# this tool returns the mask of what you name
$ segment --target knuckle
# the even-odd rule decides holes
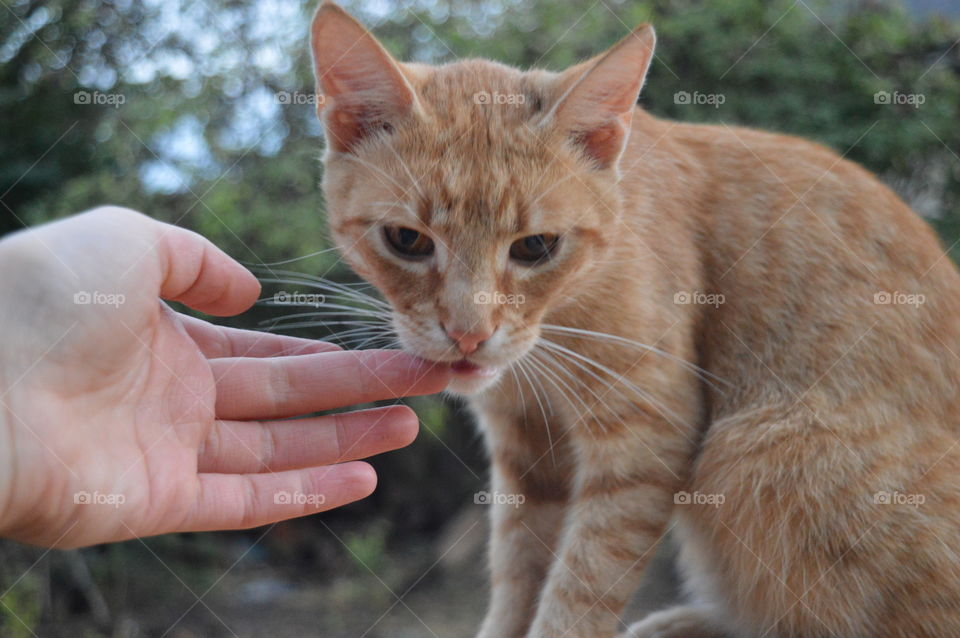
[[[333,415],[337,449],[336,450],[336,458],[338,462],[344,459],[347,452],[347,426],[345,416],[341,413],[337,413]]]
[[[277,413],[287,404],[291,391],[291,380],[288,369],[283,360],[273,359],[264,359],[263,362],[267,367],[267,404],[271,413]]]
[[[260,452],[258,460],[258,467],[257,471],[260,473],[272,471],[271,466],[276,457],[277,443],[274,430],[267,426],[261,425],[261,433]]]

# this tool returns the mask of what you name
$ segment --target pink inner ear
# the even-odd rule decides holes
[[[330,113],[326,122],[326,128],[328,143],[336,152],[348,152],[363,136],[363,113],[352,113],[343,108]]]
[[[328,142],[336,152],[348,152],[364,139],[377,131],[387,129],[390,125],[382,115],[377,113],[377,109],[366,108],[362,105],[335,107],[328,116],[326,120],[326,127]]]
[[[574,138],[576,143],[581,146],[589,157],[598,163],[601,168],[608,168],[617,160],[622,149],[625,137],[625,131],[623,125],[616,119],[606,124],[578,134]]]
[[[312,27],[312,43],[317,81],[325,99],[317,112],[325,122],[329,148],[339,152],[351,151],[366,137],[389,126],[391,122],[408,114],[415,102],[414,93],[398,65],[389,54],[363,26],[335,5],[325,4],[318,11]]]
[[[626,142],[638,96],[652,56],[655,38],[651,27],[642,25],[599,58],[572,68],[567,74],[578,74],[579,78],[562,98],[557,110],[557,124],[567,129],[575,142],[581,146],[586,154],[603,168],[608,168],[616,162]],[[588,64],[592,65],[585,73],[581,70]]]

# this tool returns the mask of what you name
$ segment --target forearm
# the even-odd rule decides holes
[[[25,358],[23,345],[36,339],[35,334],[42,308],[38,301],[46,294],[38,279],[49,268],[38,251],[44,250],[36,238],[30,236],[30,231],[22,231],[0,238],[0,300],[0,329],[7,338],[0,352],[0,537],[11,537],[20,526],[22,515],[20,502],[17,498],[16,474],[25,460],[18,449],[21,438],[16,430],[24,426],[15,411],[15,388],[24,382],[24,378],[32,363]]]

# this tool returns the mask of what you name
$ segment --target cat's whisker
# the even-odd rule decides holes
[[[543,384],[543,380],[536,374],[535,362],[531,360],[527,362],[530,366],[532,373],[532,378],[540,390],[541,395],[546,403],[548,411],[551,415],[555,415],[550,394],[546,390]]]
[[[367,339],[355,346],[355,349],[362,350],[372,343],[376,343],[377,339],[389,339],[388,343],[392,344],[395,343],[399,346],[399,341],[395,333],[392,328],[387,327],[386,329],[382,330],[378,333],[371,336]]]
[[[541,338],[539,343],[550,349],[567,356],[570,361],[584,372],[599,382],[603,383],[626,399],[632,406],[639,407],[636,403],[628,398],[611,382],[607,381],[574,359],[578,359],[614,378],[616,384],[621,384],[634,393],[661,414],[668,423],[674,427],[680,429],[674,421],[678,421],[683,428],[689,430],[693,428],[681,417],[660,402],[651,394],[628,380],[624,376],[586,356],[543,338]]]
[[[327,328],[332,325],[337,325],[337,322],[329,322],[320,320],[322,321],[310,321],[283,323],[273,325],[264,329],[269,331],[302,329],[317,328]],[[383,324],[367,324],[366,327],[375,328],[383,328]]]
[[[379,337],[388,336],[381,332],[372,332],[368,330],[352,329],[334,333],[326,337],[325,340],[344,342],[348,340],[369,340],[374,337]]]
[[[336,251],[339,250],[335,247],[325,249],[301,256],[275,262],[261,263],[246,262],[238,260],[239,263],[249,268],[264,268],[268,269],[272,267],[292,263]]]
[[[330,294],[371,306],[385,311],[389,309],[389,305],[385,302],[381,300],[366,294],[361,291],[348,288],[339,288],[331,284],[331,282],[311,279],[303,277],[297,278],[264,277],[259,279],[263,283],[276,283],[300,286],[307,288],[323,290]]]
[[[616,392],[624,400],[632,404],[633,400],[621,390],[615,386],[615,381],[624,381],[625,384],[630,383],[620,379],[612,371],[608,373],[615,378],[614,382],[609,381],[600,376],[597,372],[589,368],[576,359],[590,359],[572,351],[554,351],[557,345],[542,338],[539,344],[547,351],[553,351],[552,354],[560,359],[568,361],[590,377],[600,383],[610,391]],[[598,395],[584,382],[576,377],[572,372],[568,371],[573,379],[581,383],[602,405],[606,405],[602,398]],[[639,393],[643,399],[642,393]]]
[[[361,322],[344,321],[326,322],[323,321],[319,322],[299,322],[299,324],[291,323],[272,325],[270,329],[288,330],[297,327],[310,327],[327,328],[338,327],[344,330],[353,330],[384,331],[388,329],[381,324],[373,324]],[[302,324],[313,324],[308,326]]]
[[[547,332],[560,333],[599,341],[603,341],[625,345],[644,350],[671,360],[696,374],[718,392],[725,394],[723,390],[712,383],[711,380],[722,383],[731,388],[736,387],[724,379],[680,357],[650,345],[613,334],[599,332],[591,330],[551,324],[541,324],[541,329]]]
[[[542,375],[540,384],[547,396],[549,396],[542,383],[542,379],[546,379],[556,390],[577,414],[578,418],[581,412],[571,403],[570,398],[550,376],[555,374],[548,367],[545,362],[541,360],[536,356],[538,352],[535,348],[526,354],[525,358],[536,375],[537,374]],[[551,412],[553,412],[553,408],[551,404]]]
[[[541,412],[548,441],[548,446],[550,451],[552,463],[556,466],[556,460],[550,426],[550,420],[547,416],[544,406],[536,389],[533,385],[531,378],[527,371],[522,359],[517,360],[518,368],[526,379],[529,385],[531,391]]]
[[[550,369],[546,359],[543,362],[543,370],[546,372],[551,372],[558,381],[562,384],[569,394],[569,396],[575,397],[583,408],[583,411],[578,414],[578,422],[582,420],[588,415],[593,414],[593,406],[588,405],[578,392],[573,388],[560,376],[559,372],[563,372],[566,378],[587,390],[594,398],[599,405],[609,409],[608,403],[587,384],[568,369],[546,349],[541,348],[535,351],[547,356],[551,356],[550,360],[557,369],[556,371]],[[598,423],[603,430],[606,430],[606,425],[602,423]],[[572,403],[568,397],[568,402]]]
[[[523,407],[527,405],[525,397],[519,377],[514,366],[519,362],[514,362],[507,367],[514,377],[518,393],[520,397],[520,403]],[[525,408],[522,412],[523,416],[524,429],[529,429],[526,412]]]
[[[363,292],[363,289],[376,292],[376,288],[365,282],[340,282],[323,277],[301,272],[282,270],[273,270],[270,274],[275,276],[281,275],[303,279],[341,291],[347,294],[357,294],[375,301],[384,302],[377,297]]]
[[[357,312],[351,311],[345,311],[341,309],[329,308],[317,309],[316,304],[305,304],[304,307],[311,307],[316,309],[306,312],[301,312],[286,314],[258,321],[259,325],[265,325],[270,323],[292,319],[299,319],[311,317],[315,317],[319,319],[326,317],[334,319],[348,319],[367,322],[365,323],[390,323],[390,317],[375,313],[361,311]],[[291,304],[281,304],[276,306],[270,303],[271,307],[288,306]]]
[[[272,324],[278,324],[289,321],[296,320],[302,320],[306,318],[320,317],[325,316],[340,317],[346,314],[337,310],[336,312],[309,312],[297,313],[266,319],[258,322],[258,326],[262,326]],[[327,322],[328,325],[346,325],[348,324],[368,326],[382,324],[380,320],[374,321],[370,320],[361,315],[353,319],[347,320],[348,319]]]
[[[520,405],[525,406],[527,405],[527,401],[523,393],[523,386],[520,382],[520,379],[515,368],[516,362],[514,362],[507,367],[507,368],[513,376],[513,380],[517,387],[517,392],[520,396]],[[530,427],[527,423],[527,411],[523,409],[523,427],[526,431]]]
[[[346,293],[353,293],[360,294],[373,300],[382,303],[386,303],[381,300],[371,295],[367,295],[356,288],[364,288],[373,291],[377,291],[372,285],[366,282],[340,282],[323,277],[307,273],[282,269],[278,270],[272,269],[270,275],[283,275],[305,279],[319,284],[323,284]]]
[[[395,336],[389,327],[381,325],[361,325],[360,327],[356,327],[332,333],[323,337],[324,340],[334,342],[349,349],[362,349],[363,345],[374,342],[378,339],[391,339]],[[287,329],[289,326],[280,326],[279,329]],[[327,323],[322,325],[325,327],[333,324]],[[300,327],[309,327],[307,326],[297,326]],[[349,322],[341,322],[348,324]]]
[[[351,320],[362,321],[368,324],[390,324],[389,318],[381,315],[362,312],[356,312],[339,309],[327,309],[307,312],[294,313],[261,320],[258,324],[262,326],[283,323],[287,321],[299,321],[312,318],[317,322],[322,322],[326,320]],[[298,307],[316,307],[311,304],[304,304]],[[291,307],[291,304],[280,304],[284,307]]]
[[[573,424],[581,423],[592,411],[580,395],[555,371],[551,367],[546,360],[541,360],[536,357],[538,351],[534,350],[529,353],[529,357],[531,364],[557,391],[566,401],[576,415]],[[605,425],[601,423],[600,425],[605,431]],[[575,404],[573,400],[575,398],[579,405]],[[546,351],[540,350],[541,354]]]
[[[314,302],[292,303],[288,301],[280,301],[270,298],[266,298],[258,302],[265,306],[274,307],[311,307],[316,308],[315,314],[335,314],[352,313],[366,316],[379,318],[385,321],[390,320],[392,316],[388,312],[373,309],[353,306],[344,304],[324,302],[320,303]]]

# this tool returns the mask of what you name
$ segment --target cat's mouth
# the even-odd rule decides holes
[[[503,368],[495,366],[487,366],[474,363],[465,358],[447,364],[452,374],[447,391],[456,395],[467,396],[476,394],[493,385],[500,376]]]
[[[450,369],[454,374],[468,377],[487,378],[495,376],[499,373],[499,368],[492,366],[480,366],[464,358],[450,364]]]

